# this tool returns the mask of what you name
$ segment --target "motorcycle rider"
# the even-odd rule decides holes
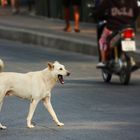
[[[137,2],[137,0],[103,0],[100,4],[98,8],[95,13],[96,18],[100,20],[101,20],[105,19],[105,15],[107,12],[107,16],[106,21],[107,21],[106,26],[104,29],[102,34],[99,40],[99,43],[101,55],[101,63],[100,61],[97,65],[97,67],[105,67],[106,65],[107,58],[106,55],[108,48],[106,40],[109,35],[112,34],[113,31],[116,31],[120,29],[123,25],[132,24],[132,23],[135,24],[135,22],[139,14],[139,10]]]
[[[96,26],[97,31],[96,29],[97,37],[97,46],[99,57],[99,61],[101,61],[101,57],[99,45],[98,39],[99,40],[102,33],[102,31],[104,27],[105,26],[100,26],[100,23],[103,22],[98,20],[97,23],[97,28]],[[99,6],[102,1],[103,0],[95,0],[95,10],[97,10]],[[94,13],[93,14],[94,16]]]

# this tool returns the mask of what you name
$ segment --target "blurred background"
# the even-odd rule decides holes
[[[32,11],[32,15],[34,13],[36,15],[48,17],[52,18],[56,18],[63,19],[64,15],[63,5],[62,4],[62,0],[20,0],[20,7],[26,7],[30,10],[28,11]],[[95,5],[95,0],[82,0],[82,6],[80,7],[80,11],[81,15],[80,20],[84,22],[94,22],[94,17],[90,18],[92,17],[89,16],[94,9]],[[140,18],[138,18],[137,25],[139,29],[140,27]],[[10,2],[12,1],[8,0],[6,1],[8,1],[7,6],[10,6]],[[71,10],[71,18],[73,15],[73,10]],[[140,3],[140,0],[137,1]],[[0,2],[1,4],[1,0]],[[29,4],[30,2],[30,6]]]

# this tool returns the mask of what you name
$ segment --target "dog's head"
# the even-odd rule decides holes
[[[49,61],[48,66],[48,67],[51,72],[55,78],[59,80],[61,84],[64,84],[64,81],[63,76],[69,76],[70,74],[70,72],[66,70],[64,65],[61,64],[57,61],[53,62],[55,63],[50,63]]]

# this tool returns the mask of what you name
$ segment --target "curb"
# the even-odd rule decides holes
[[[0,35],[2,39],[12,40],[16,41],[20,41],[24,43],[32,44],[36,45],[40,45],[44,47],[52,48],[62,50],[74,52],[81,53],[89,55],[97,55],[98,53],[98,51],[96,47],[96,43],[91,42],[74,38],[70,38],[70,37],[52,34],[48,33],[44,33],[37,31],[32,31],[34,30],[20,28],[12,27],[0,26]]]
[[[29,44],[39,45],[43,47],[56,49],[68,51],[85,54],[88,55],[98,56],[97,44],[96,43],[84,40],[82,40],[74,38],[66,37],[68,36],[57,35],[49,33],[43,33],[38,31],[30,30],[32,29],[27,29],[12,27],[8,27],[0,25],[0,35],[2,39],[4,39],[18,41]],[[140,59],[140,50],[137,50],[137,52],[131,53],[135,60],[139,61]]]

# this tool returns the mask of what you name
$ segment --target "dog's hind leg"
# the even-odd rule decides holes
[[[58,126],[63,126],[64,124],[65,123],[61,123],[58,119],[56,114],[51,104],[50,97],[46,97],[43,101],[44,105],[47,109],[50,114],[57,125]]]
[[[2,125],[0,122],[0,129],[6,129],[7,127]],[[2,107],[3,101],[1,99],[0,104],[0,111],[1,113],[1,109]]]
[[[37,105],[39,101],[40,100],[32,100],[32,102],[30,104],[29,113],[28,114],[27,121],[27,125],[30,129],[31,128],[35,127],[32,123],[31,121],[35,110]]]
[[[0,86],[0,113],[1,111],[1,107],[2,109],[3,102],[6,92],[2,86]],[[6,126],[5,126],[0,123],[0,129],[6,129]]]

